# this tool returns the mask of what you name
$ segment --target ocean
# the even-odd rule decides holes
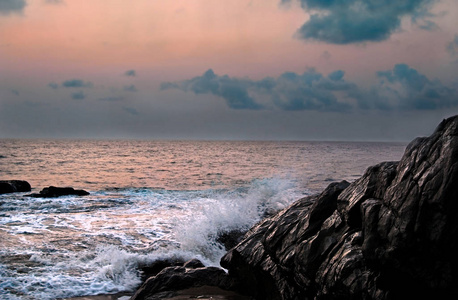
[[[0,195],[0,299],[51,299],[132,291],[141,283],[139,267],[149,264],[159,259],[185,259],[198,258],[206,265],[219,265],[219,260],[226,251],[217,239],[220,234],[234,230],[247,230],[267,213],[285,208],[295,200],[320,191],[333,181],[346,180],[352,182],[364,173],[366,168],[383,161],[399,160],[407,145],[403,143],[347,142],[260,142],[238,141],[144,141],[122,140],[4,140],[0,141],[0,180],[24,179],[31,184],[33,193],[49,186],[72,187],[90,192],[89,196],[70,196],[40,199],[28,197],[26,192]]]

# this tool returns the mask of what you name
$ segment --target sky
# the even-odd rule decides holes
[[[227,1],[205,0],[0,0],[0,138],[94,138],[234,140],[301,140],[408,141],[416,137],[429,135],[443,118],[458,114],[458,2],[454,0],[236,0]]]

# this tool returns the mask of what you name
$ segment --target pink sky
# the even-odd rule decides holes
[[[458,3],[453,0],[436,1],[430,11],[434,15],[412,24],[410,15],[404,16],[400,27],[385,40],[343,44],[335,44],[314,39],[306,40],[298,38],[295,33],[315,11],[300,8],[299,1],[293,1],[288,5],[281,5],[280,0],[238,0],[226,2],[203,0],[151,1],[95,0],[91,1],[71,0],[56,1],[29,0],[21,9],[0,11],[0,115],[18,114],[22,108],[29,115],[42,113],[43,105],[51,106],[64,114],[73,111],[82,114],[89,109],[99,109],[108,123],[114,114],[126,126],[122,129],[153,126],[138,119],[134,123],[121,113],[122,109],[154,115],[160,111],[164,114],[179,115],[184,110],[198,118],[204,107],[213,107],[214,113],[226,116],[230,124],[230,115],[237,115],[233,122],[239,122],[243,113],[230,110],[221,102],[215,108],[213,102],[218,101],[218,95],[197,95],[184,91],[159,91],[162,82],[182,82],[202,74],[210,68],[219,76],[226,74],[232,78],[259,80],[266,77],[276,78],[286,71],[302,74],[313,68],[324,76],[336,70],[344,70],[346,80],[368,90],[377,82],[376,72],[390,70],[397,64],[405,64],[432,80],[440,80],[441,84],[452,89],[457,88],[458,44],[456,54],[446,48],[458,33]],[[64,123],[62,131],[50,130],[51,125],[44,120],[35,123],[11,124],[15,120],[3,118],[1,137],[16,136],[91,136],[93,131],[80,124],[81,132],[67,133],[64,129],[73,125]],[[93,83],[91,88],[70,90],[62,87],[63,81],[77,79]],[[90,119],[96,128],[104,128],[97,135],[119,136],[119,128],[110,133],[109,126]],[[429,114],[432,125],[438,117],[458,111],[454,105],[449,109]],[[100,99],[122,99],[128,99],[128,104],[112,100],[109,114]],[[303,111],[304,118],[321,120],[323,112]],[[265,112],[246,112],[248,118],[257,113],[261,125],[266,123]],[[425,30],[420,28],[426,19],[435,23],[435,29]],[[77,93],[82,95],[78,104],[70,98]],[[137,76],[122,76],[128,70],[135,70]],[[134,85],[137,93],[127,93],[126,87]],[[51,82],[60,86],[54,90],[48,87]],[[29,103],[24,107],[13,107],[19,103]],[[32,126],[37,131],[33,134],[27,134]],[[308,126],[302,120],[296,126]],[[391,114],[387,121],[398,117]],[[149,137],[145,129],[142,136]],[[187,99],[195,99],[192,105]],[[283,116],[287,112],[277,112]]]

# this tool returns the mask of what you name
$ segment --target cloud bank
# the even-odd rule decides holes
[[[385,109],[418,110],[433,110],[458,106],[458,94],[457,90],[451,87],[444,86],[439,80],[431,80],[421,73],[405,64],[398,64],[392,70],[376,72],[380,81],[378,86],[372,90],[377,108]]]
[[[7,15],[12,14],[14,13],[19,14],[23,12],[23,10],[27,4],[25,0],[1,0],[0,3],[0,15]]]
[[[401,25],[401,19],[406,16],[410,16],[414,22],[427,16],[432,16],[427,13],[430,6],[436,0],[406,0],[400,1],[382,0],[298,0],[304,10],[310,13],[310,19],[298,29],[297,36],[302,39],[312,39],[334,44],[345,44],[367,42],[371,41],[375,42],[388,39]],[[435,29],[435,24],[431,21],[428,21],[419,27],[429,30]],[[281,3],[288,3],[294,0],[282,0]]]
[[[210,69],[202,75],[180,82],[166,82],[161,84],[161,90],[176,89],[197,94],[211,94],[223,99],[231,109],[248,109],[255,110],[275,108],[290,111],[312,110],[317,111],[348,111],[356,109],[365,110],[381,110],[385,111],[394,110],[408,111],[419,110],[432,110],[458,106],[458,93],[456,89],[445,86],[438,80],[431,80],[421,73],[405,64],[396,64],[392,70],[377,71],[377,83],[368,89],[363,88],[352,82],[346,80],[344,70],[337,70],[325,76],[314,69],[309,69],[301,75],[293,72],[286,72],[276,78],[269,77],[256,81],[245,78],[235,78],[227,75],[219,76]]]
[[[197,94],[212,94],[220,97],[224,99],[229,107],[233,109],[249,109],[253,110],[262,109],[263,107],[250,96],[247,89],[252,85],[252,81],[236,78],[232,78],[226,75],[222,76],[217,76],[211,68],[202,75],[180,83],[165,83],[161,84],[161,90],[176,88],[186,91],[191,91]]]

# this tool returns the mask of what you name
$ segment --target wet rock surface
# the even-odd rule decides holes
[[[229,270],[229,274],[244,283],[243,291],[259,299],[388,299],[438,297],[458,297],[458,198],[458,116],[442,121],[431,137],[416,139],[409,144],[401,161],[382,163],[368,169],[362,177],[347,187],[345,182],[331,184],[322,194],[302,199],[278,214],[265,220],[253,227],[240,243],[222,258],[221,265]]]
[[[51,198],[70,195],[83,196],[89,195],[90,193],[84,190],[75,190],[74,188],[68,187],[59,187],[49,186],[51,187],[44,188],[38,193],[34,193],[26,196],[28,196],[38,198]]]
[[[10,193],[19,192],[27,192],[31,191],[31,186],[27,181],[19,180],[0,180],[0,194]]]
[[[159,299],[172,297],[176,291],[197,287],[210,286],[217,287],[226,290],[237,290],[237,281],[229,276],[223,269],[215,267],[203,267],[202,263],[194,259],[184,264],[184,266],[177,266],[167,267],[154,276],[148,278],[132,297],[131,300],[155,299]]]
[[[155,299],[172,291],[206,285],[237,291],[258,299],[458,299],[458,116],[444,120],[430,137],[416,139],[409,144],[400,162],[385,162],[369,168],[362,177],[351,184],[344,181],[330,184],[322,193],[301,199],[282,211],[261,221],[248,231],[240,242],[221,259],[221,266],[230,272],[214,267],[188,269],[182,266],[165,268],[155,276],[149,278],[131,299]]]

